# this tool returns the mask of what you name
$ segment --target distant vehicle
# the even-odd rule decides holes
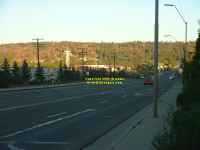
[[[144,85],[153,85],[153,80],[150,78],[148,78],[144,80]]]
[[[175,79],[176,76],[174,75],[172,75],[168,78],[171,80]]]
[[[140,79],[144,79],[144,75],[141,74],[139,77]]]

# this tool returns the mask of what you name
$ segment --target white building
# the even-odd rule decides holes
[[[65,65],[68,67],[70,67],[71,59],[72,54],[70,50],[66,50],[64,51],[65,55]]]

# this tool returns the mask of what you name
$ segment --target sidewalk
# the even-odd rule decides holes
[[[62,84],[47,85],[38,85],[30,86],[32,85],[28,86],[19,87],[7,88],[0,88],[0,92],[4,92],[15,91],[25,90],[40,89],[45,89],[50,88],[63,87],[68,86],[81,85],[85,83],[86,82],[82,82],[78,81],[80,82],[73,82]]]
[[[159,116],[157,119],[153,118],[153,104],[150,105],[146,107],[131,118],[108,133],[104,136],[99,139],[94,143],[85,148],[84,150],[152,150],[152,146],[151,143],[155,136],[159,134],[162,130],[164,125],[166,124],[166,120],[169,112],[172,112],[176,110],[176,99],[177,95],[181,92],[182,86],[180,81],[177,81],[175,85],[166,93],[160,97],[158,106],[159,106],[158,112]]]

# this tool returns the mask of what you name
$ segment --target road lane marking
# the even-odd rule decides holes
[[[47,116],[47,118],[51,118],[59,116],[66,114],[66,112],[61,112],[63,113],[59,113]]]
[[[0,137],[0,139],[8,138],[11,137],[27,132],[32,131],[32,130],[40,128],[46,126],[62,121],[66,119],[69,119],[80,115],[83,114],[94,111],[97,111],[94,109],[86,109],[86,110],[72,114],[73,115],[68,115],[57,119],[48,121],[37,125],[32,126],[32,127],[17,131],[13,133],[8,134]]]
[[[122,95],[122,98],[127,98],[127,96],[129,95],[126,94]]]
[[[62,102],[70,100],[77,99],[90,96],[98,95],[102,95],[102,93],[90,93],[92,94],[80,95],[82,96],[77,96],[66,98],[62,98],[58,100],[54,100],[41,102],[37,103],[30,104],[18,106],[7,107],[5,108],[0,108],[0,112],[13,110],[18,109],[26,108],[31,107],[42,105],[46,104],[55,103]],[[108,92],[104,92],[104,94],[108,94],[113,92],[111,91],[106,91]]]
[[[71,143],[67,142],[49,142],[35,141],[29,141],[24,143],[37,144],[48,144],[61,145],[68,145]]]
[[[107,119],[112,119],[113,117],[108,115],[103,117]]]
[[[19,148],[14,145],[15,142],[11,143],[9,143],[7,147],[11,150],[25,150],[20,148]]]
[[[108,103],[107,102],[109,101],[105,100],[100,102],[102,104]]]
[[[144,94],[137,92],[133,95],[138,96],[140,96]]]

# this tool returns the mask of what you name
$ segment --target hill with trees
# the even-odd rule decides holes
[[[43,67],[59,67],[60,60],[64,61],[64,50],[69,50],[72,52],[71,63],[72,67],[76,67],[75,68],[81,64],[80,56],[81,48],[85,48],[87,51],[87,59],[86,64],[113,64],[113,56],[116,55],[116,65],[120,65],[127,66],[135,68],[140,64],[145,63],[152,63],[152,58],[153,42],[140,42],[140,41],[121,43],[89,43],[71,42],[65,41],[67,42],[44,42],[40,43],[40,60]],[[31,66],[36,66],[37,64],[36,47],[35,43],[17,43],[13,44],[8,44],[0,45],[0,63],[4,62],[4,58],[8,58],[8,62],[12,63],[15,61],[19,64],[23,64],[23,60],[27,60],[28,64]],[[159,61],[160,63],[169,64],[173,66],[177,65],[181,58],[183,46],[184,43],[180,42],[160,42]],[[189,42],[187,46],[187,50],[191,52],[195,52],[195,42]]]

